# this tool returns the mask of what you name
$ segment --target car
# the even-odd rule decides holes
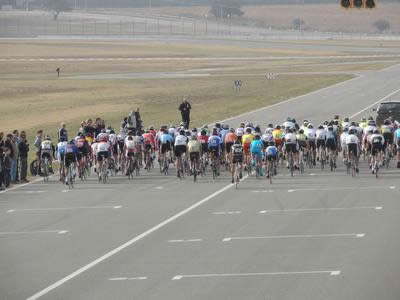
[[[392,116],[395,120],[400,121],[400,101],[388,101],[386,102],[382,102],[375,111],[376,111],[376,122],[379,127],[383,124],[384,120]]]

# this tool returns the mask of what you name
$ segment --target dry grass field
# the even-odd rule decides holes
[[[193,125],[199,125],[232,116],[293,97],[352,78],[348,71],[375,70],[394,64],[397,60],[368,62],[360,60],[349,63],[348,59],[335,58],[323,59],[307,59],[314,55],[344,55],[340,52],[315,50],[309,52],[303,50],[268,49],[229,45],[196,45],[185,42],[168,43],[156,42],[125,42],[75,41],[6,40],[0,42],[0,59],[29,57],[34,60],[0,60],[0,131],[8,132],[16,128],[27,131],[31,140],[36,130],[43,129],[54,137],[60,121],[66,122],[71,133],[75,133],[81,121],[88,118],[103,117],[110,124],[118,128],[121,119],[136,107],[140,107],[145,124],[158,126],[167,123],[177,123],[180,118],[177,109],[178,104],[185,95],[193,105],[192,115]],[[108,58],[129,57],[150,58],[143,61],[111,60],[84,60],[56,61],[51,59],[63,57],[78,58]],[[146,78],[147,72],[174,72],[182,72],[181,77],[171,78]],[[233,81],[240,77],[244,82],[242,90],[238,95],[233,89]],[[239,54],[254,58],[250,60],[239,60],[221,59],[221,57],[237,57]],[[132,74],[142,74],[144,78],[127,78],[121,79],[120,74]],[[266,80],[264,76],[266,72],[277,72],[276,80]],[[185,77],[185,73],[207,73],[204,77]],[[279,60],[269,60],[262,57],[279,55],[284,57]],[[115,74],[115,78],[99,79],[103,74]],[[56,67],[61,67],[61,77],[57,79],[55,71]],[[298,55],[305,58],[285,59],[285,56]],[[79,79],[84,75],[91,75],[93,79]],[[300,74],[290,74],[290,72],[306,72]],[[184,58],[201,58],[197,61]],[[168,57],[181,59],[169,60]],[[328,72],[316,74],[312,72]]]
[[[384,19],[390,22],[391,26],[390,31],[400,33],[400,3],[382,3],[378,1],[377,8],[373,10],[359,9],[348,10],[342,9],[338,3],[327,4],[287,5],[273,5],[245,6],[241,9],[246,13],[241,17],[234,18],[234,23],[241,24],[288,29],[293,28],[292,23],[295,18],[302,18],[305,22],[304,29],[333,32],[353,32],[376,33],[377,31],[373,24],[377,20]],[[174,15],[190,17],[202,18],[209,13],[209,7],[156,7],[151,9],[153,14]],[[148,9],[132,9],[132,12],[145,14],[150,12]]]

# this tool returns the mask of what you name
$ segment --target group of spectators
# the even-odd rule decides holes
[[[0,132],[0,191],[10,187],[14,184],[22,182],[24,183],[28,182],[27,178],[28,160],[29,144],[27,140],[26,132],[24,131],[19,132],[18,130],[14,130],[13,132],[8,134],[5,136],[3,132]]]

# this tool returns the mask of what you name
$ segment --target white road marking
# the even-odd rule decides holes
[[[229,242],[235,240],[243,240],[264,239],[277,239],[298,238],[320,238],[341,237],[353,237],[360,238],[365,236],[365,233],[350,233],[348,234],[328,234],[308,235],[287,235],[267,236],[246,237],[228,237],[223,239],[222,242]]]
[[[37,234],[50,233],[65,234],[69,232],[66,230],[49,230],[47,231],[30,231],[12,232],[0,232],[0,235],[14,235],[31,234]]]
[[[275,191],[273,190],[254,190],[251,192],[258,193],[272,193]]]
[[[292,209],[272,210],[265,210],[259,211],[260,214],[275,213],[294,212],[308,212],[327,211],[335,211],[350,210],[367,209],[382,210],[383,208],[384,207],[368,206],[360,206],[358,207],[349,207],[329,208],[314,208],[296,209]]]
[[[370,105],[366,107],[360,111],[356,113],[351,116],[350,115],[350,120],[351,119],[362,113],[367,110],[373,107],[374,105],[379,104],[379,103],[384,101],[394,95],[400,91],[400,89],[398,89],[393,92],[382,98]]]
[[[177,275],[172,278],[172,280],[180,280],[184,278],[195,278],[216,277],[231,277],[252,276],[258,276],[279,275],[300,275],[305,274],[303,275],[310,274],[328,274],[332,276],[337,276],[341,274],[341,270],[323,270],[321,271],[305,271],[283,272],[278,272],[256,273],[246,273],[228,274],[230,273],[224,274],[208,274],[186,275]]]
[[[159,187],[155,187],[155,189],[160,190],[161,190],[165,187],[161,186],[157,186]]]
[[[169,243],[180,243],[195,242],[200,242],[204,240],[201,239],[190,239],[186,240],[168,240]]]
[[[214,215],[228,215],[239,214],[242,212],[238,211],[230,211],[228,212],[213,212]]]
[[[110,278],[107,280],[114,281],[121,281],[138,280],[145,280],[148,278],[146,277],[116,277],[114,278]]]
[[[30,297],[26,300],[35,300],[47,294],[51,291],[62,285],[72,279],[76,277],[82,273],[92,268],[98,264],[106,260],[126,248],[156,231],[162,228],[171,223],[182,216],[190,212],[196,208],[206,203],[217,196],[235,185],[230,184],[217,191],[203,199],[180,212],[158,224],[139,235],[135,237],[123,244],[117,247],[91,262],[59,280],[47,287],[41,290]],[[247,178],[247,175],[243,177],[242,181]]]
[[[41,178],[37,178],[39,179],[36,179],[27,183],[17,185],[11,188],[9,188],[3,191],[0,191],[0,195],[1,194],[20,188],[34,183],[44,180]],[[53,175],[49,177],[50,179]]]
[[[71,210],[90,209],[119,209],[123,206],[118,205],[120,206],[102,206],[82,207],[71,207],[51,208],[41,208],[21,209],[11,209],[6,212],[8,213],[20,212],[39,211],[50,211],[67,210]]]
[[[359,187],[355,186],[353,187],[338,187],[318,188],[312,188],[294,189],[290,189],[286,191],[289,193],[298,192],[317,191],[326,191],[345,190],[362,190],[381,189],[395,189],[395,187],[393,186],[373,186]]]

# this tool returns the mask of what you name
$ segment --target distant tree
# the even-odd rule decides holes
[[[305,25],[305,21],[304,20],[300,18],[297,18],[293,20],[292,23],[292,24],[294,28],[295,29],[299,30],[300,29]]]
[[[223,19],[233,16],[241,16],[245,13],[241,10],[241,6],[239,1],[221,0],[213,0],[211,8],[209,13],[213,15],[217,18],[225,18]]]
[[[67,0],[47,0],[45,3],[46,8],[49,10],[53,12],[54,21],[55,20],[57,20],[58,16],[61,12],[65,12],[72,11],[72,7],[70,2]]]
[[[377,29],[378,30],[381,32],[388,30],[390,27],[390,23],[386,20],[379,20],[377,21],[373,24]]]

